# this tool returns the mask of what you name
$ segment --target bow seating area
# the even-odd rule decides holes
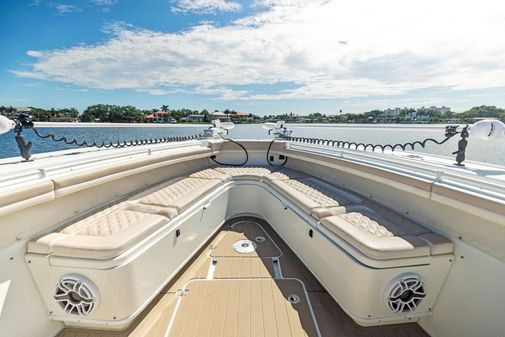
[[[448,239],[376,203],[310,175],[285,167],[226,167],[218,166],[185,174],[125,196],[111,204],[90,211],[50,232],[38,236],[28,243],[26,258],[53,319],[75,324],[74,320],[58,306],[51,295],[55,284],[62,276],[86,272],[98,288],[106,287],[111,281],[133,278],[134,282],[117,281],[120,286],[111,288],[88,323],[85,318],[80,318],[78,325],[114,327],[118,329],[127,326],[177,274],[217,231],[226,220],[241,215],[263,217],[286,242],[339,304],[361,325],[383,324],[383,317],[391,315],[381,297],[376,298],[355,294],[349,289],[370,289],[381,294],[386,283],[403,271],[415,270],[429,280],[432,290],[420,310],[421,315],[430,315],[429,308],[434,302],[448,270],[453,245]],[[393,315],[392,322],[407,322],[412,318],[404,315]],[[115,312],[114,320],[110,318],[109,312]]]
[[[387,259],[445,254],[452,252],[452,243],[445,238],[413,222],[401,217],[390,219],[364,206],[359,206],[361,199],[345,191],[320,180],[297,171],[282,168],[277,170],[261,167],[217,167],[196,172],[184,177],[175,178],[141,192],[124,201],[94,212],[75,222],[30,242],[28,246],[28,252],[61,256],[104,259],[113,258],[142,240],[162,226],[167,224],[201,198],[230,181],[251,180],[259,181],[271,187],[319,222],[318,228],[330,238],[337,236],[344,240],[369,257],[377,259]]]

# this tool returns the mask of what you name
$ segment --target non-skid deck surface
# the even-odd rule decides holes
[[[234,280],[199,280],[191,281],[187,286],[188,295],[182,296],[169,335],[171,337],[197,337],[201,336],[218,337],[246,337],[257,336],[266,337],[317,336],[316,330],[302,284],[295,280],[249,279],[236,279]],[[290,303],[287,299],[290,295],[299,296],[299,302],[295,304]]]
[[[232,257],[236,258],[251,257],[255,258],[260,257],[277,257],[281,256],[281,252],[270,238],[261,225],[255,222],[247,221],[240,221],[229,226],[222,238],[217,243],[210,255],[217,258],[222,257]],[[254,252],[247,254],[239,253],[233,249],[233,244],[240,240],[247,240],[254,242],[257,246],[256,250]],[[261,238],[265,241],[258,242],[256,238]]]
[[[238,258],[232,259],[216,259],[215,264],[215,268],[213,278],[218,279],[252,278],[275,278],[275,272],[272,261],[271,259],[264,259],[258,258],[254,259]]]
[[[57,337],[139,337],[143,336],[164,337],[169,330],[169,336],[210,336],[231,337],[304,336],[317,337],[319,329],[321,337],[429,337],[416,323],[365,328],[358,325],[341,309],[310,272],[274,231],[264,221],[254,218],[241,218],[229,221],[168,285],[134,323],[128,329],[116,332],[70,328],[62,330]],[[265,241],[257,242],[257,251],[250,253],[237,253],[231,246],[238,240],[254,240],[259,236],[265,237]],[[294,294],[301,301],[294,305],[287,299]]]

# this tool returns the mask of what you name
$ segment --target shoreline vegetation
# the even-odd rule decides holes
[[[74,123],[78,126],[97,126],[104,123],[119,124],[132,124],[131,126],[167,125],[171,124],[192,126],[209,124],[213,120],[231,121],[237,124],[256,124],[281,120],[288,123],[319,124],[439,124],[452,124],[471,123],[481,119],[491,118],[500,120],[505,122],[505,109],[487,105],[477,106],[463,112],[452,112],[448,107],[410,108],[399,108],[383,110],[374,110],[362,113],[350,113],[322,114],[317,112],[306,115],[299,115],[291,113],[259,116],[251,113],[246,113],[228,109],[221,111],[215,110],[211,112],[205,109],[200,111],[188,109],[170,109],[168,105],[163,105],[158,109],[142,110],[130,105],[126,106],[100,104],[87,107],[81,114],[76,108],[46,109],[34,107],[12,107],[0,106],[0,114],[14,119],[18,113],[29,113],[35,122],[48,122],[53,125],[60,123]]]

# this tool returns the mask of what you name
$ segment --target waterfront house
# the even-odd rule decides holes
[[[242,112],[236,112],[235,114],[231,114],[230,117],[231,117],[231,121],[235,123],[242,123],[240,122],[250,121],[254,120],[254,115],[250,113]]]
[[[193,115],[189,115],[187,118],[187,122],[197,123],[201,123],[204,122],[204,115],[199,114],[195,114]]]
[[[388,123],[395,122],[397,118],[398,117],[399,117],[401,113],[401,110],[398,106],[397,108],[384,110],[384,112],[377,117],[377,122],[380,123]]]
[[[249,121],[254,119],[254,115],[250,113],[244,112],[237,112],[236,115],[237,118],[242,121]]]
[[[168,112],[162,111],[160,110],[144,116],[145,121],[151,123],[166,123],[171,122],[170,114]]]
[[[217,120],[217,119],[223,122],[228,120],[228,115],[220,111],[215,111],[209,116],[211,116],[211,120]]]

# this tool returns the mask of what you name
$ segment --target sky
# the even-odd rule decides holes
[[[0,0],[0,46],[0,105],[49,107],[76,107],[81,111],[93,103],[132,105],[146,109],[168,105],[172,108],[234,110],[259,114],[287,113],[304,114],[315,112],[330,114],[399,107],[450,106],[453,111],[463,111],[473,106],[486,104],[505,107],[505,1],[487,0],[426,0],[420,1],[390,0],[137,0]]]

